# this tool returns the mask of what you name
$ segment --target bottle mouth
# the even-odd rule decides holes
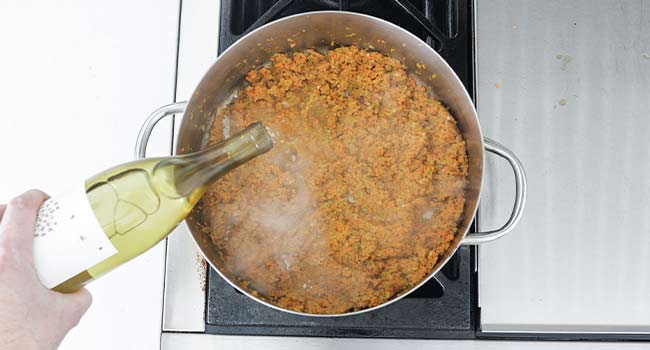
[[[227,156],[232,160],[240,164],[245,162],[257,156],[267,152],[273,147],[275,141],[265,126],[260,122],[256,122],[251,124],[243,130],[232,136],[228,139],[224,140],[224,150]]]
[[[256,148],[262,152],[267,152],[272,148],[274,144],[274,140],[272,135],[273,131],[264,126],[261,122],[255,122],[250,125],[246,128],[244,132],[251,140]]]

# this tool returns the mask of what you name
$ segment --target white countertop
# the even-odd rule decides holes
[[[53,194],[74,183],[72,179],[82,179],[109,166],[132,159],[135,141],[140,125],[151,111],[164,104],[173,102],[179,8],[179,0],[170,0],[90,2],[82,1],[4,1],[0,3],[0,33],[3,48],[0,57],[0,95],[4,104],[0,121],[0,148],[3,152],[0,193],[0,202],[5,202],[13,196],[29,188],[40,188]],[[160,341],[164,245],[159,245],[141,257],[103,277],[89,286],[94,298],[93,306],[60,347],[64,350],[83,349],[158,349]],[[157,126],[149,150],[150,154],[170,154],[171,122]]]

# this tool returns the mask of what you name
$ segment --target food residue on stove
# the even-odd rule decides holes
[[[572,60],[573,59],[570,55],[566,54],[558,54],[557,56],[556,54],[556,59],[561,60],[561,70],[566,70],[568,66],[568,65]]]

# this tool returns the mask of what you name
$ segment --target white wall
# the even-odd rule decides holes
[[[52,194],[62,190],[75,179],[84,178],[111,165],[131,160],[139,125],[153,109],[173,101],[179,7],[179,0],[126,1],[5,1],[0,1],[0,99],[2,106],[0,117],[0,150],[2,154],[0,177],[0,203],[28,188],[40,188]],[[94,304],[78,326],[63,343],[61,349],[158,349],[162,300],[163,246],[159,245],[150,252],[90,285],[94,298]],[[171,123],[158,126],[149,154],[169,154]]]

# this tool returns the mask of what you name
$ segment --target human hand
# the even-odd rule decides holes
[[[85,289],[69,295],[49,290],[40,281],[33,265],[33,238],[36,214],[41,204],[48,197],[44,192],[31,190],[13,199],[6,205],[0,205],[0,350],[47,350],[56,349],[65,336],[79,321],[91,304],[91,294]]]

